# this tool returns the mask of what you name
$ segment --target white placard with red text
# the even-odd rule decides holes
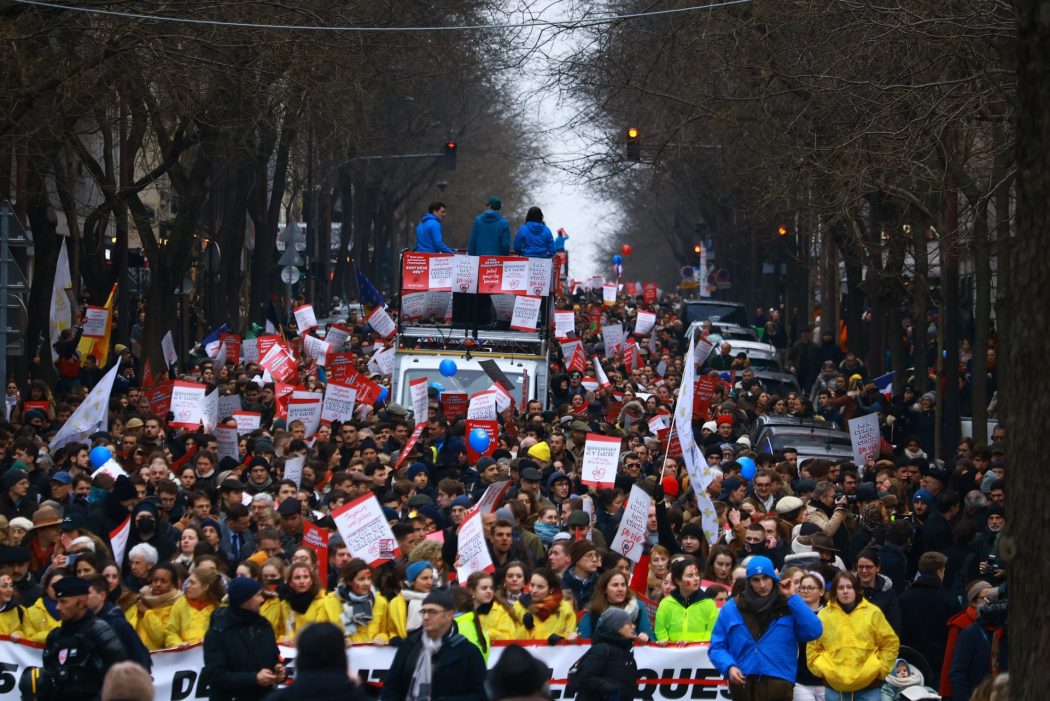
[[[357,392],[354,388],[334,382],[329,382],[325,390],[320,421],[326,424],[336,421],[344,422],[352,419]]]
[[[588,433],[586,437],[581,475],[581,484],[602,488],[614,486],[622,442],[620,438],[605,436],[601,434]]]
[[[483,517],[480,511],[475,510],[460,526],[457,539],[458,548],[456,562],[457,582],[466,582],[468,577],[475,572],[482,571],[491,573],[495,570],[488,548],[483,526]]]
[[[559,339],[566,339],[575,334],[575,313],[571,310],[565,311],[555,311],[555,336]]]
[[[310,437],[315,434],[320,424],[322,412],[322,397],[318,392],[315,397],[307,398],[291,398],[287,404],[287,423],[289,427],[293,421],[298,420],[303,422],[306,428],[306,437]]]
[[[383,338],[388,338],[394,334],[396,330],[395,324],[389,315],[383,307],[377,306],[367,317],[368,324]]]
[[[200,424],[204,417],[204,402],[206,390],[206,385],[181,381],[177,381],[173,384],[170,401],[169,411],[173,414],[173,418],[169,425],[174,427],[195,430]]]
[[[302,337],[303,339],[303,351],[306,356],[313,359],[318,366],[325,366],[327,357],[332,350],[331,344],[324,340],[319,339],[311,335],[306,335]]]
[[[542,298],[538,297],[524,296],[516,296],[515,298],[510,325],[511,328],[522,331],[536,331]]]
[[[309,330],[315,328],[317,324],[316,316],[312,304],[306,304],[295,308],[294,307],[293,312],[297,327],[300,334],[304,334]]]
[[[400,556],[400,550],[382,510],[381,506],[374,494],[370,492],[368,494],[348,503],[332,512],[331,516],[352,558],[360,558],[373,567],[380,563]]]

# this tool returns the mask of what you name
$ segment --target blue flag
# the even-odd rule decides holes
[[[355,265],[355,271],[357,279],[359,291],[359,301],[365,308],[367,312],[371,312],[374,308],[386,306],[380,294],[363,273],[357,265]]]

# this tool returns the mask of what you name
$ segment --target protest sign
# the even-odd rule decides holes
[[[374,494],[370,492],[365,495],[333,511],[331,517],[348,550],[351,557],[362,559],[373,567],[384,561],[393,559],[401,555],[397,542],[384,515],[380,504]]]
[[[293,309],[293,312],[297,328],[301,336],[317,326],[316,316],[312,304],[305,304]]]
[[[458,582],[465,583],[468,577],[475,572],[482,571],[491,573],[495,570],[488,548],[483,525],[483,517],[481,511],[474,511],[462,523],[458,531],[457,544],[456,573]]]
[[[389,315],[383,307],[378,306],[367,316],[367,322],[378,335],[382,338],[388,338],[394,334],[396,330],[396,326]]]
[[[178,428],[194,430],[200,425],[203,418],[203,406],[206,390],[206,385],[181,381],[175,381],[171,390],[169,410],[173,415],[173,419],[168,425]]]
[[[216,427],[212,432],[216,437],[218,442],[217,457],[221,460],[226,457],[230,457],[238,463],[240,463],[239,443],[239,436],[236,428]]]
[[[299,455],[285,458],[283,479],[290,480],[295,483],[297,487],[300,485],[302,477],[302,471],[305,461],[305,456]]]
[[[581,483],[598,488],[610,487],[614,486],[622,439],[618,437],[608,437],[601,434],[587,433],[583,457]]]
[[[101,338],[105,336],[108,325],[109,327],[110,310],[105,307],[87,306],[85,310],[85,318],[82,333],[82,337],[97,338]]]
[[[353,388],[336,382],[331,382],[326,386],[320,419],[321,423],[328,424],[335,421],[343,422],[352,420],[357,391]]]
[[[637,313],[634,335],[639,336],[643,336],[648,335],[655,325],[656,313],[640,310]]]
[[[871,413],[857,418],[849,419],[848,425],[854,461],[860,470],[863,470],[869,458],[877,460],[881,438],[877,413]]]
[[[511,318],[510,327],[516,330],[529,332],[536,331],[542,298],[538,297],[522,296],[517,296],[515,299]]]
[[[320,577],[322,590],[327,590],[328,584],[328,570],[329,539],[330,535],[328,530],[304,520],[303,527],[303,535],[302,544],[316,553],[318,563],[316,570]]]
[[[613,541],[610,547],[612,551],[622,555],[634,562],[638,562],[643,552],[648,536],[648,516],[652,498],[636,484],[632,487]]]
[[[236,429],[239,434],[249,433],[260,428],[261,424],[261,414],[257,412],[243,411],[237,411],[232,413],[232,417],[236,423]]]
[[[575,313],[570,310],[566,311],[555,311],[555,336],[559,339],[565,339],[575,334]]]

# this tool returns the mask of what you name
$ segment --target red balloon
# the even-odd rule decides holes
[[[621,247],[621,251],[623,255],[631,255],[633,249],[632,248],[629,244],[625,244]]]

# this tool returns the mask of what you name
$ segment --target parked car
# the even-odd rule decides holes
[[[799,464],[808,459],[819,458],[837,461],[852,459],[852,446],[849,434],[836,426],[820,420],[768,415],[758,417],[751,427],[749,436],[754,450],[765,452],[777,452],[793,446],[798,452],[798,460]]]
[[[699,300],[688,300],[682,303],[679,317],[687,327],[693,323],[699,321],[709,320],[713,322],[723,322],[743,327],[750,326],[746,309],[742,303],[722,301],[710,299],[701,299]]]

